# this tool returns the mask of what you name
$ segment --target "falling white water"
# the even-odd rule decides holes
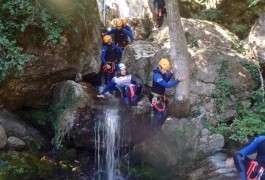
[[[118,148],[117,150],[117,145],[120,139],[119,129],[119,116],[117,115],[118,111],[117,109],[107,109],[106,112],[106,133],[107,133],[105,137],[106,147],[106,152],[107,170],[108,180],[114,180],[115,178],[115,170],[116,166],[115,159],[115,152],[119,150]]]
[[[128,2],[125,0],[116,0],[116,2],[119,6],[120,18],[125,18],[129,17],[130,11],[129,7],[128,6]]]
[[[126,114],[127,117],[123,119],[121,124],[120,117],[118,114],[119,108],[114,109],[104,109],[104,117],[101,116],[101,118],[96,120],[94,128],[95,142],[95,175],[95,179],[100,180],[111,180],[124,179],[128,172],[129,168],[129,160],[121,160],[120,157],[124,157],[126,155],[127,159],[129,159],[129,155],[128,151],[130,142],[130,128],[128,122],[130,122],[125,120],[128,118],[128,114]]]

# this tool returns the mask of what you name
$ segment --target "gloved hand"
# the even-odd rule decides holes
[[[106,68],[109,69],[111,69],[111,66],[108,64],[106,64]]]

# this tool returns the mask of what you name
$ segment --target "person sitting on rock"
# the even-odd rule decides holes
[[[123,99],[124,104],[128,106],[131,105],[136,105],[136,103],[138,100],[142,90],[142,85],[138,83],[135,83],[132,79],[132,75],[127,73],[126,68],[126,66],[122,63],[121,62],[118,66],[117,73],[116,75],[111,81],[102,91],[97,97],[101,98],[105,98],[104,94],[112,88],[115,87],[115,91],[116,89],[121,95],[121,96]]]

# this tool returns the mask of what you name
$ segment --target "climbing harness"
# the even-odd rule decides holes
[[[106,65],[105,65],[102,67],[103,71],[109,73],[113,73],[115,69],[115,63],[113,62],[108,62],[107,64],[111,66],[110,70],[109,68],[108,70]]]
[[[160,10],[154,12],[154,17],[157,19],[161,19],[162,17],[162,9],[158,9]]]
[[[248,168],[247,175],[248,180],[261,180],[261,178],[264,172],[264,169],[261,165],[260,167],[256,161],[251,161],[250,167]],[[251,177],[252,174],[253,176],[253,173],[255,177]]]
[[[132,103],[134,100],[134,96],[135,92],[134,91],[135,85],[134,84],[130,84],[129,86],[130,90],[131,100]]]
[[[124,49],[126,47],[126,43],[117,43],[117,46],[121,48],[122,49]]]
[[[165,95],[161,95],[151,92],[152,96],[153,94],[152,102],[152,106],[160,112],[163,112],[165,110],[166,104],[166,97]],[[161,99],[163,101],[162,104],[162,108],[159,108],[158,105],[159,104],[161,103]],[[160,100],[157,99],[159,98]]]

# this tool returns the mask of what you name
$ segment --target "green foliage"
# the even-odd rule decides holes
[[[220,22],[221,17],[223,13],[223,11],[218,9],[211,9],[203,11],[198,15],[193,17],[195,18],[205,20],[211,21],[214,22],[218,22],[216,23]]]
[[[244,24],[236,24],[232,26],[232,32],[236,33],[234,34],[243,33],[244,34],[249,32],[249,28],[248,25]]]
[[[10,40],[7,36],[3,35],[4,36],[0,36],[0,73],[1,71],[0,78],[0,84],[9,76],[13,74],[17,76],[19,76],[22,74],[23,70],[23,66],[25,63],[26,62],[32,59],[33,57],[32,55],[22,54],[23,49],[21,47],[17,47],[16,44],[16,40]],[[0,29],[0,34],[2,34],[1,30]]]
[[[141,167],[137,167],[131,168],[130,172],[131,176],[135,178],[135,179],[142,180],[157,180],[159,179],[159,175],[156,169],[153,168],[149,166],[139,166]]]
[[[189,33],[185,33],[185,35],[188,45],[190,48],[197,47],[198,47],[198,40],[190,35]]]
[[[74,104],[74,98],[73,96],[74,92],[74,88],[73,86],[69,86],[64,95],[63,101],[58,105],[56,107],[52,107],[51,111],[52,110],[56,116],[55,120],[54,118],[53,126],[55,133],[55,135],[52,141],[57,149],[61,148],[63,139],[65,138],[68,132],[65,132],[68,130],[64,129],[61,128],[63,128],[62,125],[61,127],[64,116],[63,112],[67,109],[72,108]]]
[[[253,94],[255,94],[253,97],[254,103],[252,104],[249,102],[245,101],[236,103],[237,109],[238,117],[231,122],[231,124],[228,124],[223,122],[218,125],[218,127],[209,126],[209,130],[214,133],[218,133],[224,135],[225,138],[228,139],[239,142],[243,143],[245,139],[249,138],[250,137],[255,137],[259,135],[261,135],[265,133],[265,104],[263,103],[264,97],[264,93],[262,90],[258,90]],[[255,105],[255,106],[252,107],[252,105]]]
[[[253,79],[258,82],[261,82],[259,70],[259,66],[255,64],[251,61],[240,61],[240,64],[248,70],[249,70],[249,71],[251,74]]]
[[[56,169],[53,164],[48,163],[44,162],[41,162],[38,157],[33,156],[35,155],[28,154],[24,152],[18,152],[10,150],[7,152],[2,151],[0,154],[0,179],[2,180],[6,180],[27,179],[43,179],[51,177],[53,177],[55,173]]]
[[[233,91],[233,87],[230,81],[229,76],[229,70],[228,63],[226,60],[222,59],[219,60],[221,60],[220,67],[218,70],[219,75],[217,80],[216,87],[217,88],[215,92],[212,95],[213,98],[215,98],[215,102],[218,115],[217,119],[220,122],[224,121],[225,116],[225,112],[226,112],[228,108],[225,102],[226,99],[229,99]]]
[[[252,7],[258,4],[259,3],[265,3],[265,0],[247,0],[247,2],[249,5],[249,7]]]
[[[62,40],[63,35],[63,31],[67,30],[76,32],[77,30],[76,26],[73,25],[73,14],[69,14],[59,10],[50,2],[45,4],[45,1],[21,0],[16,0],[10,1],[4,0],[0,2],[0,35],[1,33],[0,40],[0,85],[8,76],[13,75],[20,76],[23,72],[23,66],[27,61],[33,60],[33,56],[25,53],[23,49],[20,41],[25,33],[31,34],[33,40],[41,40],[45,44],[50,42],[56,44],[60,44]],[[77,0],[73,1],[67,1],[68,7],[67,12],[72,12],[75,8],[75,11],[81,13],[84,9]]]
[[[199,116],[203,113],[198,109],[196,110],[195,110],[189,113],[189,118],[194,118]]]
[[[212,96],[215,99],[218,116],[217,118],[219,123],[216,127],[209,125],[208,127],[211,132],[221,134],[226,138],[234,141],[243,142],[246,138],[255,136],[260,135],[265,133],[265,113],[264,94],[264,90],[260,89],[254,92],[253,97],[253,102],[247,101],[237,101],[233,104],[236,109],[237,113],[237,118],[228,123],[229,122],[224,122],[225,112],[230,108],[227,105],[227,101],[230,99],[233,92],[233,88],[229,80],[229,70],[228,63],[222,58],[220,68],[218,71],[219,74],[216,85],[217,89]],[[240,64],[246,68],[250,72],[252,76],[256,81],[260,82],[260,77],[257,65],[249,61],[241,61]]]
[[[39,129],[46,130],[44,129],[49,129],[49,126],[50,128],[52,122],[51,113],[48,109],[42,108],[44,109],[39,109],[21,110],[17,111],[17,112],[22,119],[28,122]]]

